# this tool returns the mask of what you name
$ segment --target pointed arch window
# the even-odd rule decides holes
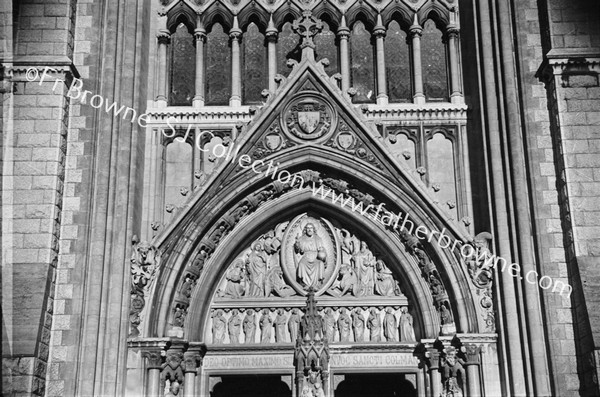
[[[192,34],[188,30],[187,26],[181,22],[171,36],[170,73],[170,78],[168,102],[170,106],[191,106],[194,95],[195,64],[195,52]]]
[[[411,76],[409,50],[407,43],[407,36],[405,32],[401,30],[400,26],[396,21],[392,21],[389,25],[385,41],[386,63],[386,75],[388,95],[390,102],[408,102],[412,101],[411,85]]]
[[[288,77],[291,70],[287,65],[287,59],[293,59],[299,62],[301,58],[300,39],[298,35],[292,31],[292,23],[288,22],[283,25],[283,27],[278,37],[277,48],[277,61],[278,65],[277,69],[278,73]]]
[[[336,35],[331,29],[328,23],[324,23],[322,31],[315,36],[314,40],[316,48],[315,51],[316,60],[318,61],[326,57],[329,61],[329,66],[325,69],[330,76],[339,72],[338,48],[336,44]]]
[[[437,29],[434,21],[430,19],[426,21],[423,27],[422,37],[421,41],[422,55],[423,83],[425,96],[428,101],[449,101],[447,64],[446,59],[446,47],[442,39],[442,32]]]
[[[354,24],[351,34],[350,42],[351,52],[351,85],[357,92],[353,98],[353,102],[358,103],[374,103],[376,98],[375,87],[374,59],[373,48],[371,41],[371,34],[362,22],[359,21]]]
[[[215,23],[212,27],[211,31],[207,34],[205,58],[206,60],[206,105],[228,105],[231,94],[231,52],[229,46],[229,36],[225,33],[221,24]]]
[[[243,87],[243,102],[246,104],[260,104],[262,101],[262,90],[268,87],[267,77],[268,71],[266,47],[265,46],[265,37],[259,30],[255,23],[250,23],[246,32],[243,38],[243,77],[242,81]]]

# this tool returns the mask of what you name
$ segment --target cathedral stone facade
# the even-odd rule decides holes
[[[593,1],[528,0],[26,0],[1,3],[2,22],[2,385],[5,395],[90,396],[444,396],[594,396],[600,394],[600,293],[600,6]]]

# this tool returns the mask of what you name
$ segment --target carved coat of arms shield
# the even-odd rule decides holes
[[[304,132],[310,134],[314,132],[319,124],[321,116],[319,111],[298,111],[298,123]]]

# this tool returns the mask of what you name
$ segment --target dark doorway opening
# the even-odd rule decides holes
[[[416,374],[384,373],[375,373],[373,374],[344,374],[344,380],[339,383],[335,389],[334,393],[334,397],[417,397],[417,392],[414,383],[416,380]]]
[[[227,376],[220,376],[220,381],[214,385],[210,393],[210,397],[292,397],[292,392],[288,384],[282,381],[282,375],[229,375]]]

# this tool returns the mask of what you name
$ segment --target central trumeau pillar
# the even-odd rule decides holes
[[[330,354],[327,335],[323,331],[323,319],[317,312],[314,288],[309,289],[305,313],[300,323],[300,328],[296,342],[295,354],[297,382],[297,396],[311,395],[317,397],[323,397],[330,394],[329,387],[329,362]]]

